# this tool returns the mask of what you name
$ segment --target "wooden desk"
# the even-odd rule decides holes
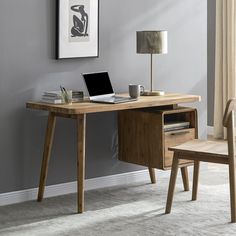
[[[82,213],[84,210],[84,190],[85,168],[85,146],[86,124],[86,114],[93,113],[103,112],[124,110],[142,108],[153,107],[157,107],[169,105],[176,105],[182,103],[188,103],[193,102],[200,101],[200,96],[179,94],[175,93],[171,93],[164,96],[160,96],[140,97],[138,101],[116,104],[107,104],[91,103],[88,101],[84,101],[80,103],[75,103],[71,105],[60,105],[48,104],[40,102],[27,102],[26,107],[31,109],[44,110],[49,112],[44,148],[41,170],[39,187],[38,196],[38,201],[42,201],[43,198],[45,185],[48,171],[48,167],[52,146],[55,127],[56,121],[56,117],[60,117],[76,119],[77,125],[77,193],[77,201],[78,213]],[[152,177],[154,173],[152,169],[148,168]]]

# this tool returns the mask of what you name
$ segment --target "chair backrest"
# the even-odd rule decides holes
[[[226,107],[223,119],[223,126],[227,128],[227,132],[228,150],[229,157],[234,164],[235,154],[235,127],[234,122],[236,106],[236,98],[235,98],[228,100]]]
[[[231,99],[227,102],[224,115],[223,120],[223,126],[226,127],[227,127],[228,122],[231,112],[236,110],[236,98],[232,98],[234,99]]]

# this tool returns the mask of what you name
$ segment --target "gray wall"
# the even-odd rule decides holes
[[[215,34],[216,14],[216,1],[214,0],[208,0],[208,10],[207,14],[208,14],[207,18],[208,22],[208,38],[207,42],[208,52],[208,69],[207,76],[208,80],[207,84],[208,88],[207,91],[208,109],[208,113],[207,118],[208,116],[208,122],[207,122],[209,126],[213,126],[214,112],[214,91],[215,71]]]
[[[100,0],[100,57],[96,59],[72,59],[58,61],[54,60],[55,30],[55,0],[0,0],[0,101],[1,105],[0,122],[0,193],[36,187],[38,182],[47,117],[45,112],[34,111],[25,109],[25,101],[32,99],[39,99],[42,92],[46,90],[58,89],[59,85],[63,85],[68,88],[85,89],[79,73],[100,70],[109,70],[113,85],[117,92],[126,92],[129,83],[138,83],[148,86],[149,82],[149,57],[145,55],[137,55],[135,51],[135,30],[164,29],[169,30],[169,53],[166,55],[154,56],[154,64],[155,87],[169,91],[202,95],[202,102],[194,104],[199,108],[199,116],[200,132],[202,136],[206,135],[207,101],[207,4],[206,0]],[[140,167],[118,161],[116,155],[116,146],[112,144],[116,136],[116,113],[88,114],[87,135],[86,178],[90,178],[138,170]],[[75,140],[75,122],[59,119],[55,135],[55,139],[47,184],[56,184],[75,180],[76,175]]]

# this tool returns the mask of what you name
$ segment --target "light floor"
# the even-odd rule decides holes
[[[153,185],[148,182],[135,183],[129,185],[90,191],[85,193],[86,210],[84,214],[75,214],[76,208],[76,195],[74,194],[53,198],[45,199],[41,204],[34,201],[15,205],[0,207],[0,235],[33,236],[41,235],[46,236],[59,235],[110,236],[125,235],[123,236],[174,235],[202,235],[206,236],[211,235],[236,235],[236,224],[230,224],[230,217],[228,177],[227,166],[217,165],[202,166],[200,176],[199,199],[194,202],[190,201],[191,197],[191,192],[183,192],[182,182],[179,174],[173,206],[172,213],[168,215],[164,215],[169,176],[160,171],[158,174],[158,183]]]

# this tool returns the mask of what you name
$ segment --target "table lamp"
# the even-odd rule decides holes
[[[151,58],[150,77],[150,91],[146,91],[141,95],[148,96],[154,96],[165,95],[164,91],[153,91],[153,54],[166,54],[168,53],[167,32],[168,31],[138,31],[136,32],[137,46],[137,53],[140,54],[150,54]]]

